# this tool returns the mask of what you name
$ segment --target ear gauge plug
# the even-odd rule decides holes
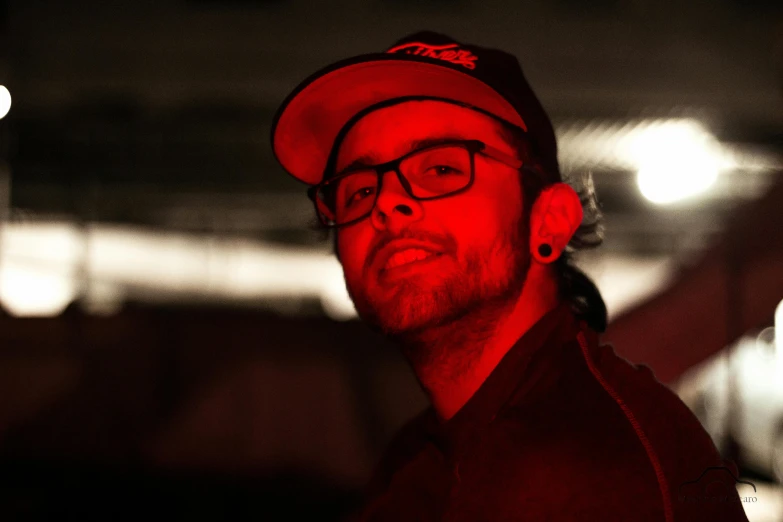
[[[545,243],[542,243],[542,244],[538,246],[538,251],[539,255],[543,258],[545,258],[549,257],[552,253],[552,248],[549,244]]]
[[[547,263],[554,260],[553,249],[551,245],[547,243],[541,243],[533,254],[539,262],[543,263]]]

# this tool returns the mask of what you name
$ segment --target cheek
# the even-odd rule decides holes
[[[347,277],[351,278],[355,278],[361,275],[368,252],[369,248],[369,240],[362,234],[352,230],[347,229],[340,232],[336,251],[339,260]]]
[[[456,209],[449,211],[447,218],[451,229],[468,243],[478,243],[482,244],[493,243],[508,228],[512,221],[511,214],[504,207],[498,207],[498,198],[475,198]]]

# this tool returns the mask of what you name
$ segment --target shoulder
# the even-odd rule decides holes
[[[503,437],[522,462],[535,463],[538,478],[547,478],[547,483],[556,485],[555,491],[572,498],[572,507],[582,512],[636,513],[636,520],[664,520],[663,514],[682,511],[676,500],[679,485],[698,477],[707,468],[733,464],[722,461],[711,439],[693,414],[674,392],[657,380],[649,367],[633,364],[618,356],[611,345],[598,345],[596,335],[592,339],[583,335],[566,346],[542,374],[539,385],[508,410],[503,421]]]
[[[659,459],[661,465],[665,465],[669,475],[673,478],[698,474],[706,467],[720,463],[720,457],[712,440],[693,413],[672,390],[657,380],[650,368],[642,364],[633,364],[616,354],[612,345],[597,345],[592,348],[582,349],[582,354],[590,374],[603,390],[607,398],[619,408],[650,456],[651,460]]]
[[[677,395],[669,388],[657,380],[650,368],[642,364],[633,364],[616,354],[612,345],[599,345],[595,337],[592,343],[583,335],[579,346],[585,363],[590,374],[614,405],[620,411],[644,450],[647,460],[655,473],[662,498],[666,498],[667,509],[679,513],[684,510],[703,509],[715,506],[687,506],[678,501],[682,486],[698,479],[706,470],[721,469],[725,471],[723,478],[727,488],[733,491],[734,485],[732,477],[738,477],[736,465],[731,461],[723,460],[710,437],[696,417]],[[741,520],[742,508],[737,498],[723,506],[721,516],[739,517],[726,519]]]

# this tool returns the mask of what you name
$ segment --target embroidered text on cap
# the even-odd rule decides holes
[[[471,70],[475,69],[475,63],[478,58],[468,50],[460,49],[458,44],[434,45],[418,42],[410,42],[392,48],[385,52],[390,53],[405,52],[403,53],[439,59],[463,66]]]

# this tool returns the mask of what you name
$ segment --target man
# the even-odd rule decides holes
[[[343,60],[307,78],[285,101],[273,121],[272,144],[277,159],[288,172],[307,184],[321,225],[335,231],[335,252],[343,267],[347,289],[362,320],[398,343],[433,405],[402,428],[379,464],[367,488],[365,505],[356,514],[356,520],[388,521],[632,520],[639,521],[708,520],[747,521],[735,486],[736,466],[722,462],[711,440],[682,402],[643,366],[633,366],[597,341],[606,324],[606,310],[596,287],[569,262],[575,248],[597,245],[595,220],[586,216],[578,194],[561,179],[552,124],[525,80],[516,58],[501,51],[460,43],[444,35],[424,31],[401,40],[385,52]]]

